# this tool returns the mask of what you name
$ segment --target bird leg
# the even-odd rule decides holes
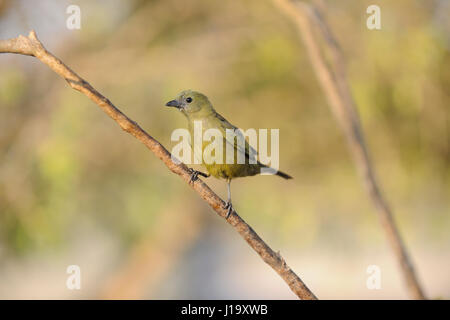
[[[199,174],[200,175],[206,178],[210,176],[210,174],[206,174],[200,171],[195,170],[191,168],[189,168],[189,170],[191,174],[190,183],[194,183],[198,178]]]
[[[224,209],[228,209],[226,219],[228,219],[230,215],[234,210],[233,205],[232,207],[231,196],[231,179],[230,179],[228,180],[227,181],[228,195],[228,199],[224,207]]]

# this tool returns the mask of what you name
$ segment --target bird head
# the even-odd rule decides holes
[[[178,109],[189,118],[194,117],[200,117],[208,115],[214,111],[212,105],[208,99],[204,94],[195,91],[189,90],[185,90],[178,94],[177,98],[166,103],[166,106],[170,107],[174,107]]]

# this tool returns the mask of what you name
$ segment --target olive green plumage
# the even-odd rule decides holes
[[[205,95],[191,90],[187,90],[180,93],[175,100],[170,101],[165,105],[178,108],[186,117],[188,121],[188,127],[192,140],[194,136],[194,121],[200,121],[202,125],[202,136],[207,129],[216,129],[220,131],[224,140],[223,147],[223,161],[217,163],[205,158],[208,154],[204,155],[204,150],[211,142],[207,141],[203,141],[202,150],[193,151],[195,153],[203,155],[201,162],[205,167],[209,174],[217,178],[221,178],[226,179],[228,183],[229,199],[229,207],[231,210],[230,180],[239,177],[253,176],[260,173],[262,168],[269,168],[258,161],[255,163],[250,163],[250,159],[256,159],[256,152],[245,140],[245,149],[241,145],[237,143],[237,139],[227,140],[226,130],[230,129],[239,134],[238,129],[226,120],[226,119],[216,112],[211,103]],[[226,144],[233,146],[235,159],[232,164],[226,162]],[[286,179],[291,179],[292,177],[278,170],[275,174]],[[245,157],[245,163],[238,163],[237,158],[239,153]],[[190,144],[195,146],[195,142]]]

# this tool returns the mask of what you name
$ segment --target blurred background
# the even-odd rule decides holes
[[[296,179],[288,181],[267,175],[234,181],[232,201],[237,211],[275,251],[280,250],[286,261],[320,299],[408,299],[402,278],[375,211],[361,185],[345,142],[317,82],[296,27],[269,0],[227,1],[196,0],[188,1],[112,1],[0,0],[0,39],[11,38],[35,29],[43,44],[170,150],[175,144],[169,140],[172,130],[186,125],[183,115],[163,106],[184,88],[204,92],[223,116],[241,128],[280,128],[280,168]],[[125,133],[94,104],[34,58],[3,53],[0,57],[0,299],[56,298],[235,299],[296,299],[294,294],[229,225],[225,223],[195,193],[137,140]],[[373,1],[325,1],[327,17],[348,61],[349,79],[381,185],[394,210],[400,228],[428,297],[447,299],[450,295],[450,30],[448,1],[380,0],[382,30],[372,32],[366,28],[366,9]],[[72,3],[81,6],[81,30],[66,29],[66,7]],[[68,290],[66,285],[68,265],[81,267],[81,290]],[[369,290],[366,286],[368,265],[381,267],[381,290]],[[221,196],[226,198],[226,184],[213,178],[206,181]]]

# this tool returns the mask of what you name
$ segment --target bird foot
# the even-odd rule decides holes
[[[226,217],[227,220],[231,214],[234,210],[234,209],[232,205],[231,201],[230,201],[226,202],[226,203],[224,207],[224,209],[228,209]]]
[[[198,179],[198,176],[200,175],[206,178],[210,176],[209,174],[206,174],[200,171],[195,170],[191,168],[189,168],[189,170],[191,174],[190,181],[188,182],[193,183]]]

